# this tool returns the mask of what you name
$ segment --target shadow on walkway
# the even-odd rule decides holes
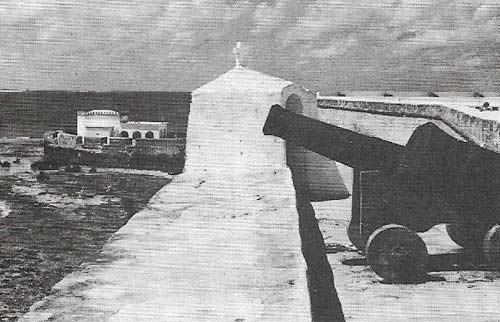
[[[345,321],[341,304],[335,287],[333,274],[326,255],[326,250],[323,237],[318,225],[313,208],[305,193],[302,193],[300,187],[296,187],[296,205],[299,216],[299,229],[302,245],[302,252],[307,264],[307,277],[311,306],[312,322],[343,322]]]

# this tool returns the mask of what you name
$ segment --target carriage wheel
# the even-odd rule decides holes
[[[483,246],[483,242],[485,234],[487,233],[491,225],[465,224],[447,224],[446,229],[449,236],[454,242],[466,249],[476,250],[480,250]]]
[[[416,233],[404,226],[394,224],[390,224],[381,227],[374,231],[367,242],[366,253],[367,260],[372,269],[387,282],[394,283],[412,283],[419,282],[425,279],[428,256],[426,245]]]
[[[500,225],[497,224],[490,229],[486,235],[484,239],[483,246],[483,250],[485,255],[487,259],[490,263],[495,269],[500,269]]]

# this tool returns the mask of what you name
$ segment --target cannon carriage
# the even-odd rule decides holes
[[[500,160],[500,155],[465,140],[449,134],[446,130],[431,122],[418,126],[405,146],[355,132],[287,111],[278,105],[274,105],[271,109],[263,129],[264,134],[278,136],[290,143],[298,145],[353,168],[352,213],[347,232],[352,244],[365,253],[368,263],[378,275],[391,282],[402,282],[420,279],[425,276],[428,257],[426,245],[416,233],[426,231],[435,225],[444,223],[451,239],[464,248],[474,251],[483,251],[491,265],[500,269]]]

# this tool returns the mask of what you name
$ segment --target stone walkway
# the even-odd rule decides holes
[[[31,310],[19,321],[257,321],[311,321],[306,276],[306,266],[301,251],[295,204],[295,193],[288,169],[273,176],[267,174],[236,178],[216,177],[199,179],[185,175],[180,176],[156,194],[145,209],[136,215],[110,239],[104,250],[108,260],[98,265],[83,267],[81,271],[69,275],[53,288],[54,293],[32,306]]]

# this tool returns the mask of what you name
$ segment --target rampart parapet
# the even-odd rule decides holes
[[[330,119],[328,110],[334,110],[365,113],[401,117],[422,118],[441,121],[456,132],[479,145],[496,152],[500,153],[500,114],[499,110],[481,111],[480,107],[487,101],[493,106],[500,106],[500,97],[482,98],[448,98],[444,97],[428,98],[406,98],[388,97],[380,98],[334,97],[318,96],[318,105],[320,112],[320,119]]]

